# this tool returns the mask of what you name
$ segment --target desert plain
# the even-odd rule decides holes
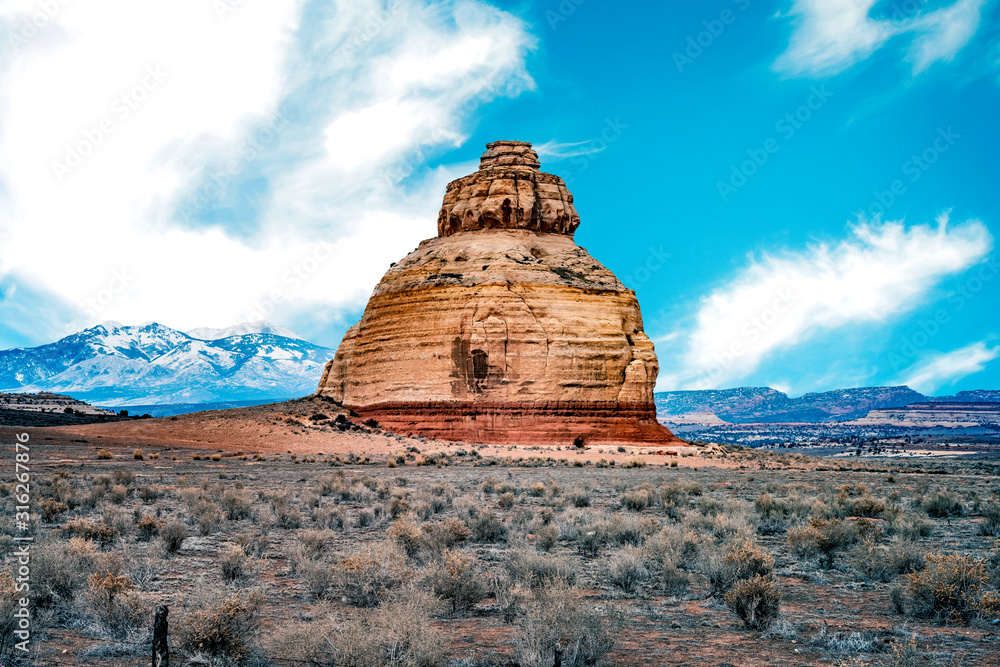
[[[996,665],[1000,610],[1000,463],[985,457],[902,459],[812,457],[801,453],[698,443],[668,447],[475,446],[406,437],[363,422],[327,399],[313,398],[279,404],[166,418],[40,428],[3,427],[0,436],[12,449],[19,433],[30,436],[32,522],[25,532],[16,528],[12,511],[2,515],[1,537],[10,547],[15,535],[31,534],[32,655],[19,658],[10,622],[2,628],[2,664],[131,666],[149,664],[153,613],[162,604],[168,608],[170,660],[180,665],[389,665],[485,667],[580,665]],[[2,605],[15,605],[12,561],[7,561]],[[13,504],[15,483],[0,486],[5,502]]]

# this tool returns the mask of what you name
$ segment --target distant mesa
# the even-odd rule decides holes
[[[860,426],[874,426],[965,428],[982,426],[996,428],[1000,425],[1000,402],[936,402],[915,403],[899,408],[872,410],[864,417],[847,423]]]
[[[538,157],[528,142],[500,141],[488,144],[477,172],[449,183],[438,219],[438,237],[427,240],[389,269],[375,289],[359,322],[349,329],[320,381],[319,392],[397,432],[457,441],[495,443],[667,443],[675,438],[656,420],[653,389],[659,368],[653,344],[645,333],[636,295],[572,240],[580,219],[563,178],[540,171]]]
[[[670,424],[698,423],[708,424],[716,419],[729,423],[803,423],[842,422],[865,418],[870,412],[908,406],[921,403],[1000,403],[1000,391],[992,390],[963,391],[953,396],[928,397],[906,386],[881,386],[841,389],[817,393],[809,393],[795,399],[771,387],[744,387],[729,389],[660,392],[655,395],[659,417]]]
[[[49,426],[77,425],[115,421],[121,421],[129,418],[127,411],[117,413],[112,411],[96,407],[68,396],[49,392],[27,393],[0,393],[0,426],[44,427]]]

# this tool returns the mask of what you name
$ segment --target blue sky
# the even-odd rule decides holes
[[[132,323],[153,320],[185,330],[263,317],[334,348],[389,263],[432,234],[446,181],[474,170],[485,143],[502,138],[533,141],[545,170],[566,177],[583,220],[576,240],[636,291],[661,362],[659,389],[770,385],[796,394],[842,387],[905,383],[932,394],[1000,386],[999,281],[994,252],[1000,225],[996,157],[1000,150],[1000,12],[997,1],[747,0],[700,3],[633,3],[626,9],[591,0],[535,3],[319,1],[267,3],[177,1],[166,8],[115,0],[61,6],[42,22],[34,2],[16,0],[0,14],[0,346],[40,344],[108,318]]]

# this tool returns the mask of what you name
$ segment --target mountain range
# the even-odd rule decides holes
[[[154,322],[132,327],[115,322],[105,322],[46,345],[0,351],[0,390],[22,392],[52,391],[102,406],[118,406],[275,400],[315,393],[324,365],[335,351],[307,342],[288,330],[265,323],[243,324],[227,329],[196,329],[185,333]]]
[[[298,340],[305,340],[287,328],[274,325],[268,322],[260,322],[258,323],[245,323],[221,329],[203,327],[187,331],[187,335],[195,339],[208,340],[217,340],[239,335],[254,334],[271,334],[276,336]]]
[[[1000,402],[1000,391],[992,390],[963,391],[954,396],[928,397],[906,386],[845,389],[806,394],[797,398],[791,398],[783,392],[767,387],[748,387],[718,390],[660,392],[655,395],[658,417],[669,422],[670,417],[695,413],[713,413],[723,420],[732,423],[826,422],[848,420],[863,417],[871,410],[901,407],[915,403],[928,402]]]

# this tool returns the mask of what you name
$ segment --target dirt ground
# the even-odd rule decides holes
[[[132,450],[137,447],[215,448],[219,451],[280,452],[311,455],[356,454],[380,457],[410,446],[445,452],[468,450],[471,445],[407,437],[366,425],[336,404],[320,397],[310,397],[276,404],[187,414],[174,417],[100,424],[66,426],[46,429],[55,435],[104,447]],[[680,455],[699,456],[703,449],[679,445],[661,448],[625,446],[620,449],[610,445],[577,450],[568,441],[565,448],[473,445],[483,456],[505,457],[564,456],[562,452],[572,450],[572,455],[586,461],[596,462],[602,458],[621,461],[635,455],[643,455],[652,464],[667,463]],[[338,415],[347,421],[338,425]]]
[[[341,429],[331,406],[299,404],[260,411],[256,419],[212,413],[166,419],[83,426],[30,429],[33,513],[46,501],[69,500],[29,528],[41,549],[68,542],[72,536],[93,541],[94,558],[116,558],[147,619],[156,605],[168,605],[173,622],[184,620],[201,588],[259,592],[265,599],[245,664],[289,664],[274,652],[276,637],[292,628],[310,627],[322,617],[363,618],[372,611],[347,602],[336,590],[318,596],[303,571],[304,531],[319,531],[323,544],[315,561],[332,569],[391,535],[395,523],[412,520],[417,527],[450,518],[493,516],[501,525],[501,538],[467,538],[454,549],[474,561],[485,579],[509,570],[515,552],[568,566],[587,607],[622,610],[625,621],[613,648],[599,662],[608,665],[806,665],[877,664],[998,665],[1000,628],[986,612],[952,624],[894,609],[892,587],[906,587],[906,573],[882,581],[863,574],[852,545],[837,552],[829,569],[791,546],[789,532],[816,517],[815,501],[833,505],[870,497],[884,504],[870,515],[887,550],[913,515],[930,523],[913,541],[922,554],[958,553],[983,560],[993,570],[1000,558],[996,537],[984,535],[985,507],[998,498],[998,464],[984,461],[844,462],[734,448],[676,448],[672,454],[639,448],[589,450],[460,446],[400,437],[358,424]],[[33,665],[148,665],[148,630],[145,621],[122,639],[93,621],[93,598],[84,584],[74,597],[64,596],[38,612]],[[489,592],[459,614],[443,605],[430,616],[433,630],[445,638],[447,654],[442,666],[516,665],[526,625],[504,614],[499,595]],[[763,631],[747,629],[711,584],[711,555],[724,553],[729,539],[748,531],[759,550],[774,557],[771,575],[781,595],[780,618]],[[652,550],[657,532],[673,526],[693,534],[690,559],[677,565],[685,584],[668,592]],[[224,582],[219,555],[265,526],[267,547],[255,555],[248,582]],[[644,574],[633,587],[618,585],[610,574],[617,559],[642,552]],[[251,512],[239,519],[211,514],[229,488],[253,500]],[[933,494],[952,494],[961,507],[943,517],[927,517],[925,510]],[[186,525],[188,535],[173,552],[155,532],[170,520]],[[610,537],[593,552],[581,546],[589,525],[604,525]],[[814,509],[768,517],[760,497]],[[545,550],[539,538],[546,525],[558,526],[558,538]],[[647,506],[629,505],[628,494],[646,489],[653,499]],[[17,428],[1,428],[0,441],[13,453]],[[137,527],[143,517],[155,517],[154,535],[143,538]],[[85,536],[83,525],[108,525],[112,536]],[[673,505],[659,499],[666,488],[688,488]],[[434,564],[419,551],[409,561],[415,573]],[[175,665],[192,657],[171,634]],[[4,503],[13,504],[14,484],[5,484]],[[0,533],[15,534],[9,518]],[[896,653],[910,644],[910,653],[897,660]],[[299,519],[282,523],[285,511]],[[437,497],[440,507],[422,507]]]

